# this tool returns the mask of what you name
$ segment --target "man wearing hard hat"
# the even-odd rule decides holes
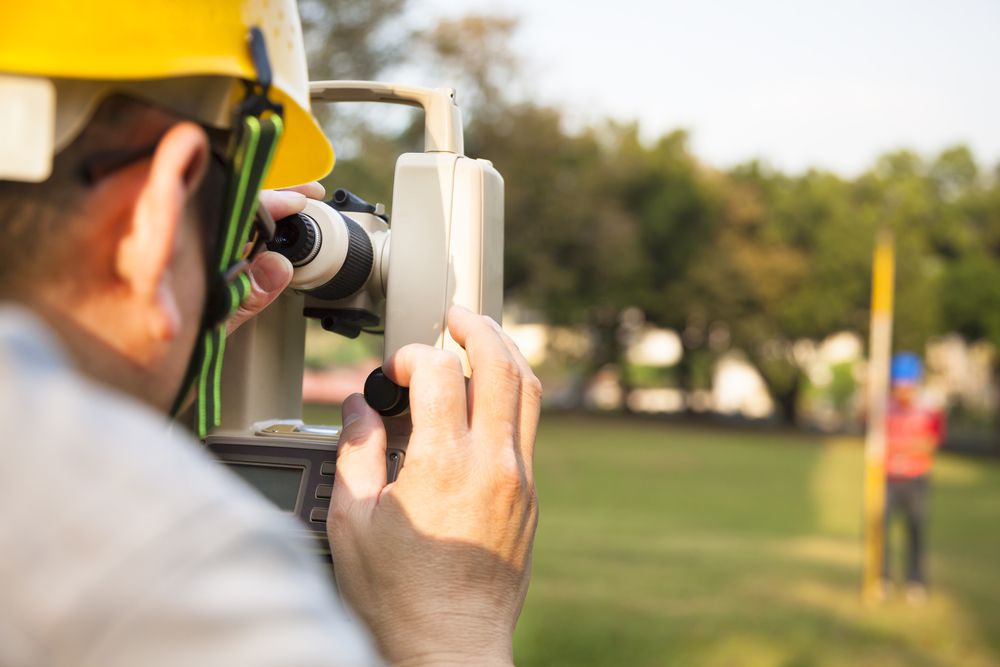
[[[892,585],[891,523],[898,514],[904,519],[907,537],[905,577],[906,581],[905,594],[908,603],[919,604],[925,600],[927,583],[925,562],[927,505],[928,487],[935,451],[942,441],[944,433],[944,419],[941,412],[922,403],[920,393],[923,376],[923,365],[919,357],[911,352],[900,352],[893,357],[890,369],[891,384],[889,409],[887,417],[886,479],[886,521],[883,582],[883,589],[888,592]]]
[[[287,260],[262,248],[267,229],[257,201],[276,218],[299,211],[333,164],[333,152],[310,112],[301,29],[293,0],[151,0],[141,3],[56,1],[6,3],[0,16],[0,419],[0,665],[226,665],[511,664],[511,638],[526,590],[537,513],[531,465],[541,388],[514,345],[492,321],[455,309],[448,318],[452,336],[468,350],[473,372],[469,391],[456,356],[425,346],[407,346],[385,365],[387,373],[410,390],[413,428],[406,468],[393,485],[385,485],[385,436],[379,418],[357,395],[347,401],[329,527],[341,593],[364,623],[350,621],[318,565],[293,542],[287,519],[206,455],[196,441],[166,429],[164,415],[178,411],[195,377],[212,377],[226,333],[271,301],[291,279]],[[212,390],[196,392],[200,414],[214,414]]]

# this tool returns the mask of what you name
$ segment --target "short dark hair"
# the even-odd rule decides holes
[[[55,156],[51,176],[41,183],[28,183],[0,180],[0,294],[27,281],[36,282],[59,277],[62,270],[74,265],[74,256],[83,246],[87,220],[80,210],[87,192],[93,186],[85,176],[85,165],[96,155],[131,151],[154,146],[170,127],[182,119],[149,103],[124,95],[112,95],[102,101],[81,133],[64,149]],[[214,179],[204,181],[195,202],[203,224],[217,225],[219,202],[222,196],[220,184]],[[208,230],[208,238],[215,238],[214,230]],[[218,190],[209,196],[208,190]]]

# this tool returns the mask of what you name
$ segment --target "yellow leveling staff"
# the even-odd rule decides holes
[[[893,311],[894,271],[894,246],[892,232],[883,229],[876,238],[873,266],[868,383],[868,422],[865,451],[864,510],[864,562],[863,597],[868,603],[881,599],[881,576],[883,563],[884,539],[886,428],[886,414],[888,402],[888,384],[891,350]]]

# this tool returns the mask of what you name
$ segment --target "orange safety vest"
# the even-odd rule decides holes
[[[944,428],[942,412],[916,406],[904,407],[891,401],[888,414],[887,427],[887,448],[886,475],[891,478],[913,478],[927,474],[932,467],[934,451],[941,441]]]

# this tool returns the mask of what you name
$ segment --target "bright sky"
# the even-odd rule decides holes
[[[1000,163],[1000,1],[996,0],[796,0],[662,0],[412,0],[419,20],[477,12],[521,16],[522,26],[514,46],[525,61],[526,86],[542,102],[563,104],[573,124],[586,123],[608,116],[639,120],[647,138],[680,126],[692,131],[695,154],[711,164],[724,167],[759,156],[786,171],[818,166],[850,175],[864,170],[880,152],[906,146],[929,155],[957,142],[969,144],[982,164]]]

